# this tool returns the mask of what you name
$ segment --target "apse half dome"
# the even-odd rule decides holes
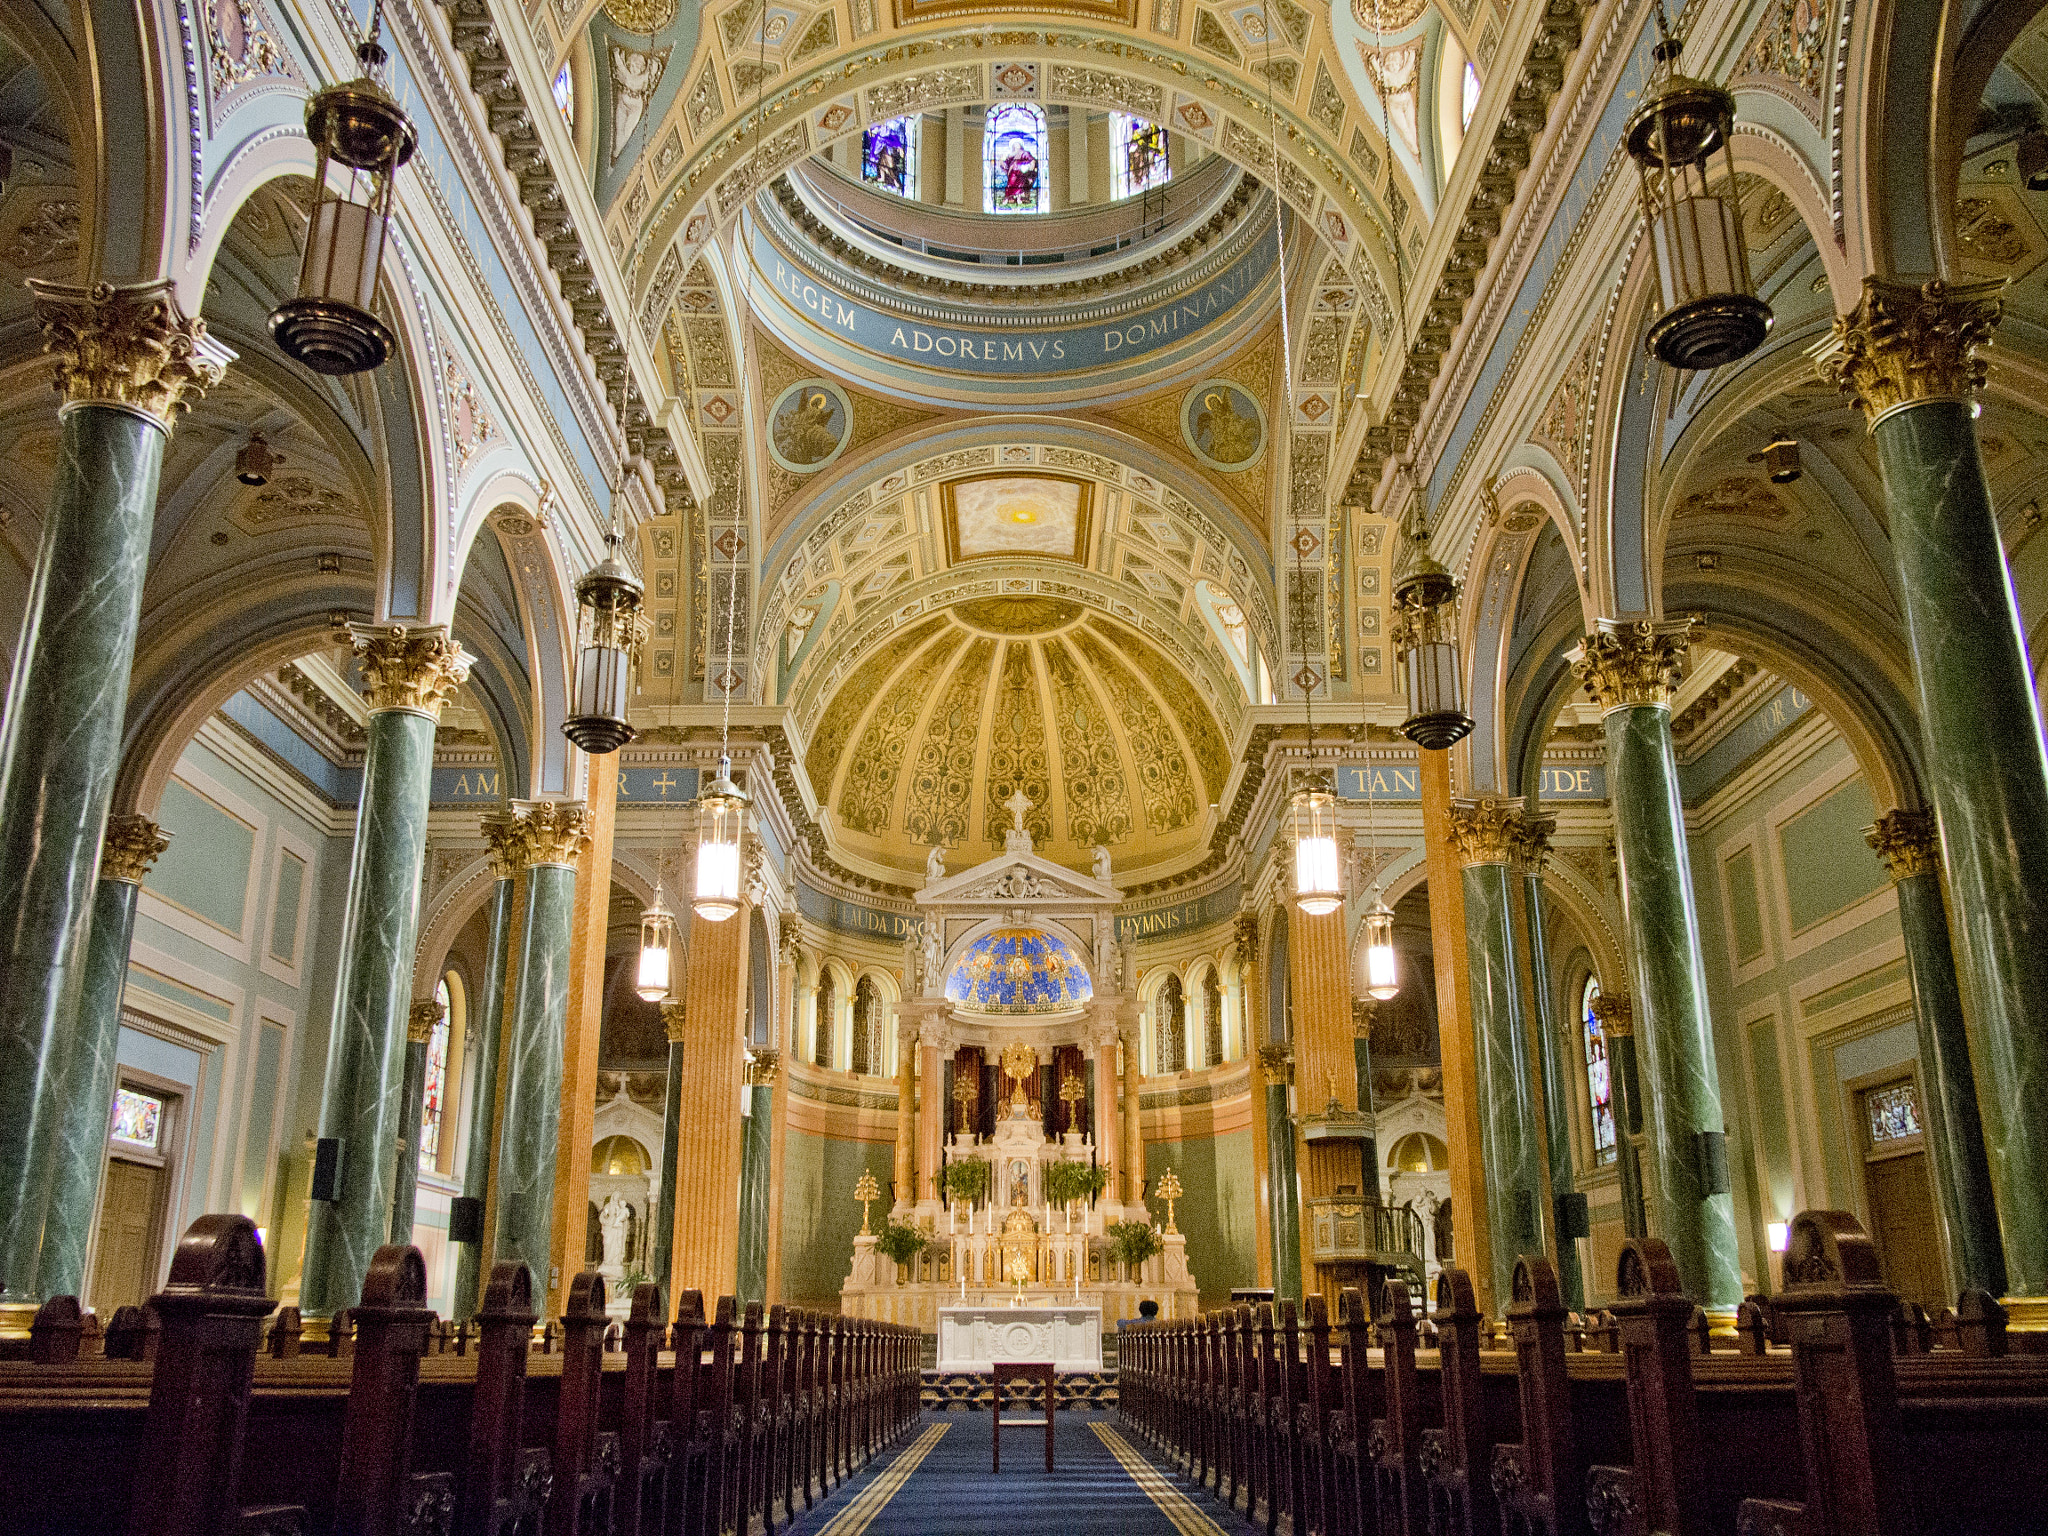
[[[980,1013],[1000,1015],[1030,1015],[1068,1013],[1080,1007],[1092,998],[1092,983],[1086,967],[1068,943],[1043,929],[1003,928],[982,935],[963,952],[948,977],[945,996],[958,1007]]]

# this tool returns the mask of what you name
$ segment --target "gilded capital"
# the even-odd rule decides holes
[[[45,336],[45,350],[56,358],[55,387],[66,409],[87,404],[111,406],[138,413],[167,431],[178,413],[219,379],[236,354],[209,336],[204,319],[182,315],[168,280],[139,284],[81,286],[30,279],[34,309]]]
[[[1656,621],[1598,619],[1594,630],[1568,658],[1575,674],[1604,713],[1630,706],[1666,706],[1681,679],[1689,648],[1690,619]]]
[[[1890,878],[1896,882],[1933,871],[1938,865],[1938,835],[1933,815],[1925,810],[1894,809],[1879,818],[1864,834],[1865,840],[1885,866]]]
[[[1557,820],[1555,816],[1532,816],[1525,814],[1519,819],[1517,838],[1517,851],[1526,872],[1541,876],[1550,851],[1550,841],[1556,830]]]
[[[1621,994],[1603,994],[1592,999],[1590,1008],[1604,1035],[1610,1038],[1633,1035],[1632,1003],[1628,996]]]
[[[526,861],[530,866],[553,866],[573,869],[589,841],[587,806],[580,802],[544,800],[512,802],[525,843]]]
[[[745,1078],[750,1086],[763,1087],[772,1086],[776,1080],[779,1068],[779,1053],[773,1049],[757,1048],[752,1051],[748,1059]]]
[[[1516,848],[1521,834],[1523,800],[1519,798],[1505,799],[1485,798],[1477,800],[1454,800],[1450,811],[1450,833],[1462,866],[1508,863]]]
[[[661,1018],[668,1041],[673,1045],[682,1044],[686,1038],[686,1005],[681,1002],[669,1002],[661,1005]]]
[[[1259,1060],[1269,1082],[1286,1082],[1291,1075],[1293,1063],[1293,1052],[1290,1043],[1267,1043],[1258,1048]]]
[[[486,842],[494,878],[500,880],[511,880],[527,864],[527,846],[525,836],[518,817],[507,811],[500,809],[487,812],[480,818],[480,827]]]
[[[1987,364],[1978,352],[2001,318],[2004,279],[1953,284],[1937,279],[1918,284],[1868,276],[1856,309],[1835,321],[1832,347],[1819,363],[1821,374],[1857,403],[1870,427],[1896,407],[1927,400],[1964,398],[1983,386]]]
[[[472,658],[451,637],[445,626],[383,626],[352,624],[348,628],[368,686],[369,713],[399,710],[420,714],[437,721],[449,695],[467,676]]]
[[[436,999],[430,998],[413,1002],[409,1008],[407,1036],[409,1043],[422,1044],[428,1042],[434,1029],[444,1017],[443,1005]]]
[[[172,834],[164,832],[151,819],[135,814],[113,814],[108,817],[104,833],[100,877],[140,886],[157,859],[168,846]]]
[[[1259,926],[1256,912],[1239,912],[1234,919],[1234,940],[1239,960],[1245,963],[1257,963],[1259,946]]]

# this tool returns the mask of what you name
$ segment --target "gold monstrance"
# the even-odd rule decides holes
[[[1070,1073],[1063,1080],[1058,1094],[1067,1107],[1067,1117],[1066,1130],[1071,1134],[1074,1129],[1074,1118],[1077,1106],[1086,1098],[1086,1091],[1081,1079],[1077,1074]]]
[[[1011,1113],[1020,1117],[1028,1114],[1028,1095],[1027,1084],[1029,1077],[1038,1070],[1037,1050],[1020,1039],[1005,1047],[1000,1056],[1000,1063],[1005,1073],[1016,1084]]]
[[[853,1196],[863,1204],[863,1223],[860,1235],[871,1235],[869,1223],[869,1204],[879,1197],[879,1187],[871,1170],[864,1170],[857,1183]]]
[[[978,1086],[970,1077],[963,1075],[958,1078],[953,1089],[953,1097],[960,1107],[960,1132],[964,1134],[970,1129],[970,1107],[978,1097]]]
[[[1156,1188],[1156,1194],[1167,1202],[1167,1218],[1165,1232],[1171,1234],[1177,1232],[1174,1220],[1174,1202],[1184,1194],[1183,1188],[1174,1171],[1170,1168],[1164,1172]]]

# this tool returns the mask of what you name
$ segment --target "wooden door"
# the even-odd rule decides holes
[[[93,1308],[106,1320],[121,1305],[138,1305],[153,1292],[157,1257],[155,1237],[166,1174],[165,1167],[111,1157],[107,1167],[91,1294]]]
[[[1919,1303],[1931,1311],[1955,1301],[1948,1293],[1927,1155],[1920,1124],[1915,1086],[1909,1078],[1868,1088],[1864,1093],[1865,1189],[1873,1239],[1878,1248],[1887,1283],[1902,1297]]]

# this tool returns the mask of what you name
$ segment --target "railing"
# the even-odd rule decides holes
[[[377,1250],[361,1300],[313,1347],[289,1308],[268,1328],[262,1252],[246,1217],[205,1216],[182,1239],[166,1289],[144,1309],[125,1309],[99,1337],[70,1297],[44,1304],[22,1359],[0,1362],[0,1527],[11,1533],[129,1532],[131,1536],[616,1536],[768,1536],[906,1432],[919,1412],[918,1332],[886,1324],[721,1297],[708,1322],[698,1293],[685,1292],[673,1320],[663,1316],[657,1286],[638,1286],[624,1322],[607,1318],[602,1280],[590,1272],[574,1277],[564,1316],[536,1337],[531,1279],[523,1264],[496,1267],[475,1326],[438,1320],[425,1306],[425,1269],[417,1249],[396,1244]]]
[[[1229,1308],[1191,1322],[1134,1326],[1120,1336],[1119,1412],[1162,1453],[1273,1534],[1284,1523],[1295,1536],[1458,1536],[1741,1532],[1741,1536],[1866,1536],[1954,1530],[1984,1536],[2042,1532],[2048,1503],[2048,1355],[2008,1353],[2003,1310],[1987,1293],[1970,1291],[1938,1322],[1886,1291],[1871,1241],[1845,1212],[1805,1212],[1793,1222],[1785,1290],[1743,1303],[1732,1340],[1712,1338],[1706,1317],[1682,1292],[1666,1246],[1654,1237],[1628,1241],[1618,1261],[1619,1302],[1589,1320],[1567,1313],[1549,1260],[1527,1256],[1517,1265],[1504,1342],[1477,1310],[1468,1276],[1452,1267],[1439,1274],[1434,1316],[1416,1316],[1406,1286],[1387,1285],[1371,1322],[1357,1289],[1344,1290],[1334,1325],[1321,1299]]]

